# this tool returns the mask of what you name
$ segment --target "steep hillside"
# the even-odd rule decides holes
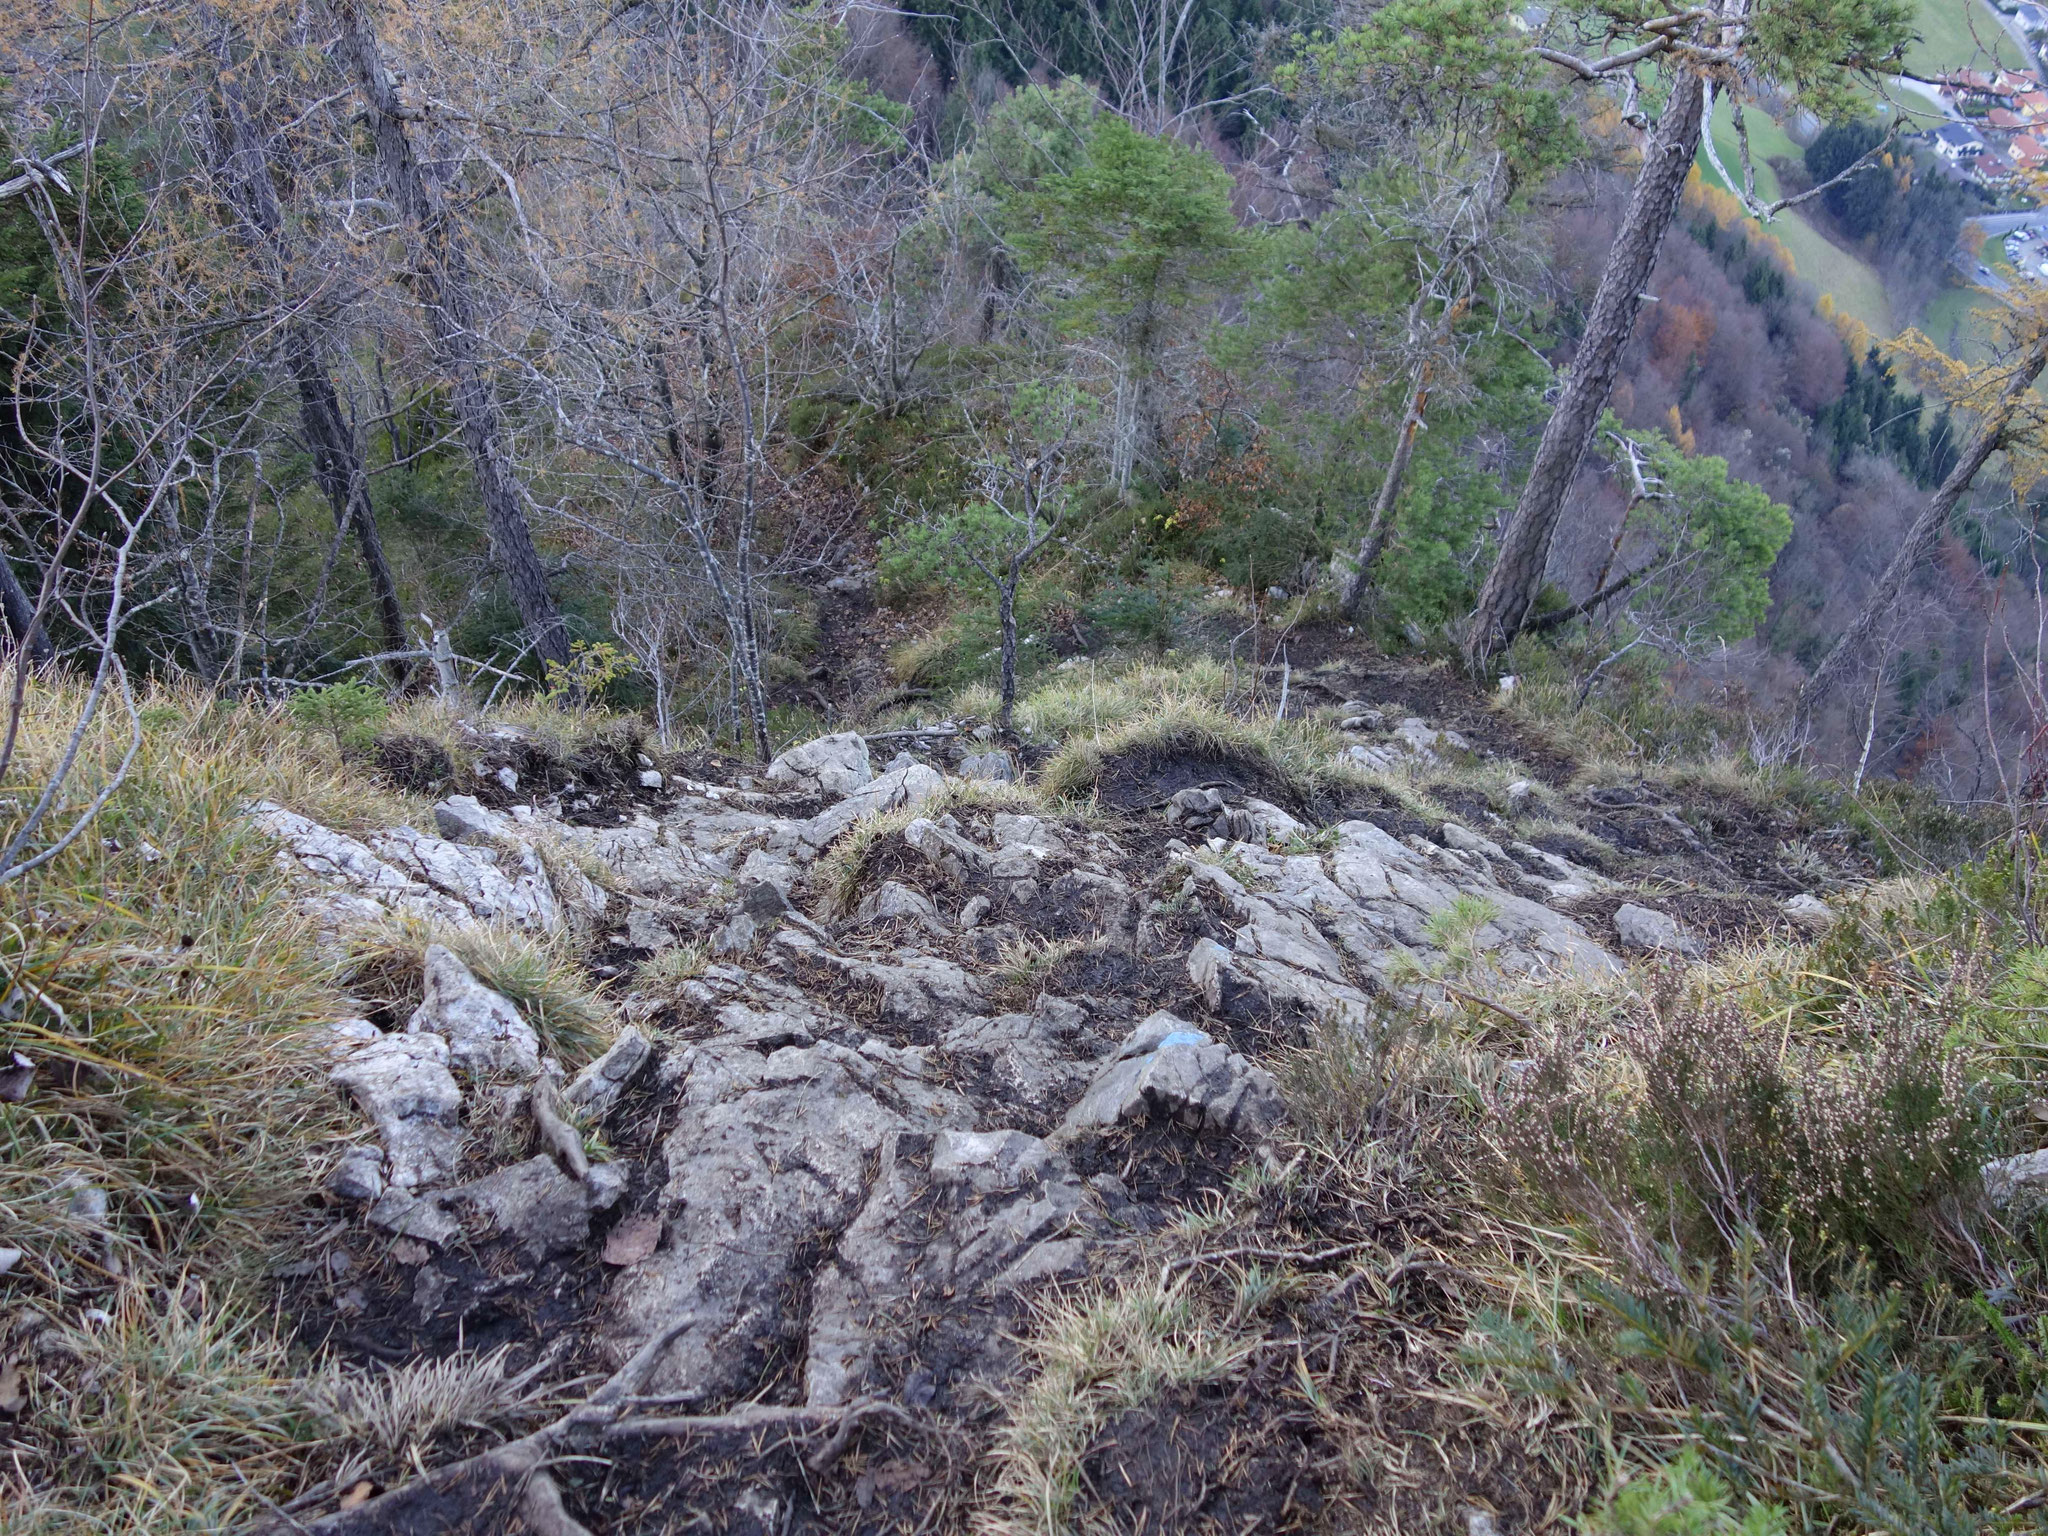
[[[794,747],[765,776],[653,751],[632,721],[571,713],[498,720],[420,710],[339,767],[318,735],[185,697],[150,702],[144,752],[99,830],[23,887],[10,1089],[8,1388],[22,1527],[373,1532],[908,1531],[1550,1529],[1631,1488],[1682,1476],[1878,1512],[1905,1498],[2012,1502],[2037,1474],[2020,1446],[1968,1426],[2012,1417],[2030,1365],[1966,1301],[1995,1282],[2022,1312],[2038,1282],[1985,1197],[2031,1199],[2032,1160],[1980,1187],[1978,1162],[2014,1144],[2033,962],[1998,861],[1951,881],[1902,842],[1966,830],[1717,766],[1620,764],[1543,725],[1541,688],[1508,707],[1435,670],[1353,652],[1291,674],[1289,719],[1232,701],[1213,668],[1143,669],[1029,697],[1022,760],[958,721]],[[1827,1456],[1876,1380],[1948,1403],[1940,1431],[1888,1396],[1846,1475]],[[1680,1424],[1725,1460],[1651,1476],[1636,1452]],[[1906,1280],[1950,1296],[1937,1334],[1883,1298]],[[1763,1377],[1720,1353],[1775,1339]],[[1694,1338],[1644,1357],[1646,1327]]]

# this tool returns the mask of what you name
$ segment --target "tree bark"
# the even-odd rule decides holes
[[[34,665],[42,665],[53,659],[55,652],[46,630],[36,615],[36,604],[22,586],[9,558],[0,552],[0,604],[8,631],[15,643]]]
[[[245,108],[224,27],[215,48],[221,68],[217,87],[217,158],[225,192],[243,226],[248,242],[284,305],[300,314],[283,332],[286,362],[298,395],[302,430],[312,454],[315,477],[330,504],[337,526],[353,530],[373,591],[385,648],[396,653],[410,648],[396,583],[378,533],[361,443],[343,411],[318,338],[304,312],[308,298],[295,290],[282,212],[266,148]],[[393,662],[394,677],[402,683],[407,673],[403,662]]]
[[[1795,718],[1806,722],[1832,694],[1897,605],[1911,577],[1934,552],[1958,502],[1992,453],[2002,445],[2019,406],[2048,365],[2048,332],[2035,339],[1961,457],[1912,524],[1860,612],[1801,689],[1794,704]]]
[[[492,556],[509,587],[537,657],[566,665],[571,656],[567,632],[550,591],[523,508],[521,493],[503,446],[503,425],[477,346],[477,315],[473,272],[462,234],[447,211],[437,185],[415,155],[396,87],[383,66],[376,32],[360,0],[333,0],[333,13],[340,27],[339,51],[354,73],[365,101],[379,169],[408,233],[416,294],[427,317],[437,361],[450,378],[454,408],[485,511]]]
[[[1632,335],[1643,294],[1699,145],[1704,85],[1699,75],[1680,67],[1663,112],[1652,133],[1620,229],[1608,255],[1579,350],[1541,440],[1513,516],[1468,627],[1465,652],[1474,669],[1485,666],[1520,633],[1543,582],[1551,543],[1568,493],[1612,389],[1621,354]]]
[[[1356,621],[1371,583],[1371,574],[1384,551],[1391,534],[1393,510],[1410,463],[1428,399],[1428,366],[1426,362],[1418,365],[1408,407],[1393,454],[1374,505],[1370,522],[1355,557],[1355,564],[1343,596],[1342,610],[1346,618]]]
[[[999,601],[1000,656],[1000,701],[997,724],[1004,733],[1011,731],[1016,693],[1017,643],[1015,613],[1015,598],[1018,582],[1016,575],[1012,575],[998,583]]]

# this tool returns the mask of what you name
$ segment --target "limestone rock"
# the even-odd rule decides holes
[[[1283,843],[1291,838],[1308,836],[1310,828],[1280,807],[1262,799],[1252,797],[1246,799],[1244,809],[1256,822],[1258,835],[1267,842]]]
[[[1061,1134],[1072,1135],[1161,1116],[1197,1133],[1229,1134],[1253,1140],[1266,1136],[1285,1114],[1277,1085],[1267,1072],[1171,1014],[1156,1013],[1141,1024],[1066,1117]]]
[[[784,751],[769,764],[764,776],[768,784],[827,795],[838,799],[871,782],[875,775],[866,742],[859,732],[840,732],[803,743]]]
[[[331,1079],[375,1125],[385,1146],[388,1182],[406,1191],[431,1186],[453,1177],[459,1158],[462,1134],[460,1120],[461,1092],[449,1068],[450,1053],[446,1041],[433,1034],[387,1035],[359,1047],[329,1074]]]
[[[928,896],[892,879],[884,882],[862,900],[854,916],[862,923],[897,922],[939,933],[945,931],[935,906]]]
[[[626,941],[629,947],[651,952],[674,946],[678,941],[676,934],[648,907],[635,903],[627,912]]]
[[[712,952],[722,956],[743,955],[749,953],[758,941],[764,925],[749,912],[744,910],[734,914],[713,933],[711,944]]]
[[[454,842],[487,842],[514,835],[515,824],[510,817],[485,807],[473,796],[453,796],[436,804],[434,810],[436,828],[444,838]]]
[[[1008,852],[1023,852],[1041,859],[1062,851],[1064,844],[1059,832],[1043,818],[1026,814],[998,813],[992,818],[991,831],[998,849]]]
[[[443,838],[426,836],[407,826],[372,835],[368,843],[376,854],[459,903],[476,919],[539,932],[557,931],[563,919],[551,882],[532,846],[516,841],[504,855],[496,848],[454,843]]]
[[[2028,1215],[2048,1204],[2048,1149],[1984,1163],[1980,1172],[1986,1197],[1993,1206],[2019,1216]]]
[[[892,1136],[906,1129],[968,1128],[972,1113],[964,1101],[883,1060],[827,1042],[763,1053],[740,1044],[712,1040],[676,1054],[675,1122],[664,1144],[669,1177],[660,1201],[670,1241],[619,1278],[611,1333],[622,1355],[671,1324],[689,1324],[664,1356],[648,1390],[678,1392],[685,1401],[717,1398],[751,1382],[800,1293],[793,1283],[818,1232],[843,1230],[867,1200],[871,1164]]]
[[[1067,1046],[1079,1025],[1064,1012],[1068,1005],[1047,998],[1033,1013],[1013,1013],[991,1018],[967,1018],[949,1028],[938,1042],[947,1053],[974,1065],[985,1092],[1006,1103],[1049,1115],[1071,1101],[1093,1074],[1093,1065],[1075,1060]]]
[[[347,1057],[361,1044],[382,1038],[384,1033],[368,1020],[360,1018],[349,1018],[334,1021],[326,1026],[324,1041],[328,1056],[337,1060]]]
[[[466,905],[433,888],[425,879],[390,862],[361,841],[332,830],[272,802],[257,802],[250,811],[257,826],[285,845],[279,859],[286,869],[315,878],[327,888],[315,901],[321,917],[338,929],[354,926],[392,912],[468,927],[478,920]]]
[[[513,1238],[532,1261],[583,1247],[588,1242],[592,1213],[614,1203],[624,1187],[610,1179],[596,1180],[594,1186],[571,1179],[547,1155],[539,1155],[433,1197],[445,1210],[473,1212],[493,1230]]]
[[[585,1246],[593,1214],[615,1204],[626,1188],[625,1170],[613,1163],[594,1166],[589,1179],[580,1183],[564,1174],[550,1157],[541,1154],[453,1188],[416,1194],[398,1189],[388,1190],[370,1210],[368,1220],[384,1231],[442,1248],[452,1245],[468,1229],[474,1238],[510,1237],[531,1263]]]
[[[1046,1279],[1081,1272],[1087,1248],[1084,1187],[1064,1157],[1038,1138],[1014,1130],[982,1132],[948,1128],[927,1136],[903,1132],[887,1139],[876,1184],[813,1285],[805,1382],[808,1402],[815,1406],[841,1406],[870,1390],[879,1360],[888,1359],[894,1373],[929,1349],[930,1363],[907,1373],[905,1397],[921,1408],[942,1390],[960,1392],[999,1367],[1010,1348],[1003,1331],[976,1317],[974,1307]],[[942,1321],[938,1340],[922,1337],[914,1321],[919,1297],[946,1296],[966,1316]]]
[[[1190,979],[1210,1010],[1224,1017],[1249,1022],[1263,1022],[1291,1012],[1353,1027],[1364,1027],[1373,1012],[1369,998],[1355,986],[1260,955],[1233,952],[1206,938],[1192,946],[1186,962]]]
[[[460,1225],[433,1196],[418,1196],[403,1187],[394,1187],[385,1191],[367,1213],[370,1224],[395,1236],[429,1244],[437,1248],[447,1247],[461,1235]]]
[[[969,754],[960,761],[959,770],[961,778],[994,782],[1013,782],[1018,776],[1015,762],[1008,752],[998,750],[979,754]]]
[[[1812,934],[1823,934],[1832,926],[1835,914],[1833,910],[1824,900],[1809,893],[1800,893],[1783,902],[1781,909],[1800,929]]]
[[[944,778],[936,770],[915,762],[885,773],[864,784],[809,821],[798,825],[798,837],[807,848],[820,851],[858,822],[906,806],[919,805],[943,788]]]
[[[1614,914],[1615,927],[1625,949],[1645,953],[1666,953],[1699,959],[1704,953],[1704,947],[1683,929],[1675,919],[1660,911],[1626,902]]]
[[[903,840],[935,867],[946,870],[957,878],[967,871],[988,870],[991,860],[986,852],[959,834],[924,817],[919,817],[910,822],[902,833]]]
[[[327,1188],[330,1193],[345,1201],[360,1203],[375,1200],[385,1192],[384,1155],[374,1148],[357,1146],[345,1151],[328,1177]]]
[[[647,1065],[653,1054],[652,1045],[636,1026],[627,1025],[604,1054],[584,1067],[568,1084],[562,1095],[563,1103],[601,1120],[611,1109],[621,1094]]]
[[[505,1075],[528,1079],[540,1071],[540,1042],[537,1034],[508,999],[480,982],[461,959],[443,945],[433,944],[426,950],[424,999],[407,1022],[407,1033],[435,1035],[447,1040],[448,1058],[457,1070],[484,1076]]]
[[[810,937],[787,928],[777,935],[777,944],[790,953],[879,987],[882,994],[881,1010],[884,1018],[898,1024],[921,1025],[943,1016],[955,1017],[976,1012],[983,992],[980,983],[954,962],[912,950],[898,950],[887,962],[844,956],[825,948]]]

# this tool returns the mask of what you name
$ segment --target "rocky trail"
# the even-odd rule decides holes
[[[268,803],[254,810],[333,943],[396,919],[440,935],[402,1003],[361,985],[362,1013],[327,1030],[332,1080],[362,1124],[308,1200],[303,1258],[280,1277],[282,1307],[308,1341],[369,1371],[500,1352],[504,1372],[533,1388],[531,1432],[451,1438],[445,1462],[316,1490],[270,1524],[282,1533],[959,1530],[1041,1303],[1155,1254],[1152,1241],[1255,1173],[1278,1176],[1294,1154],[1276,1059],[1324,1030],[1370,1032],[1386,1007],[1447,998],[1482,1006],[1503,982],[1612,975],[1635,955],[1696,956],[1742,932],[1827,918],[1817,898],[1719,851],[1711,817],[1652,783],[1580,793],[1524,782],[1509,809],[1429,825],[1363,791],[1355,803],[1282,804],[1235,765],[1187,752],[1105,764],[1093,813],[1048,809],[999,750],[930,735],[871,742],[850,731],[788,751],[758,780],[712,783],[641,760],[600,788],[499,776],[500,794],[436,803],[432,826],[350,837]],[[1085,1493],[1122,1529],[1286,1529],[1337,1496],[1317,1424],[1277,1405],[1247,1416],[1244,1396],[1290,1391],[1285,1351],[1247,1359],[1225,1398],[1174,1393],[1105,1429],[1084,1460]],[[552,1028],[479,979],[454,939],[489,927],[582,938],[626,1023],[587,1065],[565,1070]],[[1361,763],[1412,766],[1486,751],[1439,726],[1344,705]],[[1337,1251],[1403,1251],[1400,1216],[1360,1217],[1356,1201],[1309,1212],[1306,1229]],[[1504,1514],[1541,1490],[1492,1452],[1454,1475]],[[1422,1399],[1381,1405],[1455,1446]],[[1424,1331],[1437,1309],[1421,1273],[1401,1295]]]

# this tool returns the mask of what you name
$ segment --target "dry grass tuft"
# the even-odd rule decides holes
[[[244,815],[251,800],[277,798],[344,827],[384,823],[395,808],[310,733],[292,731],[265,711],[162,688],[140,701],[145,739],[129,776],[92,829],[46,866],[1,891],[0,959],[16,996],[0,1023],[0,1047],[37,1063],[28,1096],[0,1106],[0,1223],[24,1253],[9,1280],[11,1300],[54,1324],[18,1434],[30,1488],[10,1497],[25,1524],[108,1530],[221,1529],[257,1507],[252,1493],[289,1494],[307,1431],[278,1393],[283,1347],[264,1320],[257,1277],[292,1232],[313,1146],[347,1128],[307,1032],[343,1011],[273,851]],[[31,686],[22,750],[0,817],[2,831],[61,750],[80,698],[71,682],[38,678]],[[127,745],[126,720],[107,719],[91,734],[68,798],[79,804],[107,780]]]
[[[484,984],[508,997],[541,1037],[543,1051],[573,1068],[601,1052],[616,1030],[611,1008],[590,986],[568,941],[497,926],[456,928],[409,916],[393,915],[376,926],[350,934],[346,979],[355,996],[386,1006],[401,1024],[422,999],[424,955],[429,944],[441,943],[463,960]]]
[[[1230,1373],[1244,1342],[1216,1328],[1200,1298],[1175,1285],[1141,1282],[1041,1304],[1026,1352],[1034,1375],[1014,1400],[992,1451],[996,1471],[991,1498],[974,1526],[984,1536],[1065,1536],[1071,1529],[1082,1482],[1082,1460],[1102,1426],[1120,1410],[1144,1406],[1168,1388],[1214,1381]]]
[[[463,1354],[365,1370],[332,1363],[301,1386],[302,1403],[347,1450],[371,1450],[401,1462],[414,1450],[425,1448],[437,1435],[452,1429],[486,1429],[515,1422],[532,1414],[545,1390],[532,1387],[532,1373],[512,1377],[507,1371],[509,1345],[483,1355]]]
[[[1027,784],[974,780],[948,779],[943,787],[922,803],[868,818],[848,830],[816,862],[805,881],[811,890],[820,893],[823,911],[828,917],[843,917],[853,911],[867,891],[878,859],[915,819],[940,820],[953,813],[1040,815],[1047,811],[1047,797],[1037,788]]]

